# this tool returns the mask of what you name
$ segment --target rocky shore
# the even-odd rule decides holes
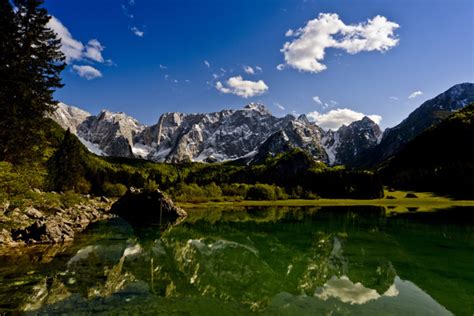
[[[139,189],[130,188],[127,193],[116,202],[104,197],[82,197],[81,201],[69,207],[49,206],[43,201],[42,207],[27,206],[23,207],[12,207],[8,201],[4,201],[0,208],[0,251],[14,247],[39,244],[57,244],[71,242],[75,236],[87,228],[91,223],[101,220],[105,220],[115,216],[120,216],[131,224],[146,225],[166,225],[175,224],[188,215],[185,211],[174,205],[173,201],[159,190],[147,191]],[[40,192],[35,192],[43,197],[47,194]]]
[[[9,202],[4,202],[0,209],[0,249],[33,244],[52,244],[69,242],[73,240],[75,235],[83,231],[90,224],[97,221],[107,219],[114,215],[109,212],[112,202],[108,199],[103,197],[101,198],[88,198],[84,201],[76,205],[68,207],[44,207],[40,209],[30,206],[22,208],[17,207],[11,208]]]

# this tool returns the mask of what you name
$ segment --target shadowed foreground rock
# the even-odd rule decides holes
[[[132,188],[130,188],[125,195],[112,205],[111,212],[121,217],[127,221],[134,224],[151,225],[160,225],[171,224],[175,222],[179,219],[187,216],[187,213],[182,209],[174,205],[173,201],[163,194],[160,190],[148,191]]]

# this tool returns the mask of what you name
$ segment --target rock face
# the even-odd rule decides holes
[[[100,150],[105,154],[109,156],[128,157],[134,157],[134,154],[132,150],[133,140],[136,134],[141,133],[145,128],[145,126],[140,124],[137,120],[123,113],[114,113],[104,110],[97,116],[91,116],[78,126],[78,130],[77,135],[89,142],[97,145]]]
[[[62,127],[65,129],[70,129],[71,132],[75,134],[77,133],[77,127],[83,123],[87,118],[91,117],[90,113],[73,106],[69,106],[63,103],[59,103],[55,111],[51,114],[51,118],[55,121]]]
[[[323,144],[329,157],[329,162],[331,165],[338,164],[350,164],[363,154],[368,150],[375,147],[378,144],[382,134],[380,127],[368,117],[364,117],[362,120],[354,122],[347,126],[344,125],[336,131],[330,131],[323,137]]]
[[[121,112],[115,113],[105,110],[102,111],[96,116],[75,107],[67,105],[63,103],[59,103],[55,112],[51,113],[51,118],[65,129],[70,129],[89,150],[98,155],[121,157],[130,157],[141,156],[140,147],[136,151],[132,148],[133,142],[133,138],[144,130],[146,126],[139,123],[133,118]]]
[[[120,198],[117,202],[112,205],[111,212],[121,217],[127,221],[133,224],[162,225],[166,225],[174,223],[180,218],[186,217],[187,213],[179,207],[175,206],[171,199],[165,196],[160,190],[148,191],[138,189],[130,188],[125,195]]]

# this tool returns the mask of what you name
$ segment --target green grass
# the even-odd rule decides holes
[[[381,206],[389,208],[391,212],[404,212],[411,208],[417,208],[417,211],[431,211],[435,209],[443,209],[458,206],[474,206],[474,200],[454,200],[447,197],[437,196],[428,192],[415,192],[417,198],[406,198],[405,195],[410,192],[398,191],[391,192],[385,191],[385,197],[380,199],[368,199],[364,200],[354,199],[318,199],[314,200],[296,199],[269,201],[248,201],[250,200],[237,201],[193,203],[177,203],[180,207],[185,208],[219,207],[244,206]],[[386,196],[391,196],[395,199],[387,199]]]

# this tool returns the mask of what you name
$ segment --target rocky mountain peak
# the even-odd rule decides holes
[[[306,115],[307,114],[302,114],[298,116],[297,120],[303,122],[307,124],[311,123],[310,122]]]
[[[65,129],[70,129],[71,133],[76,133],[77,127],[87,119],[92,114],[83,110],[73,106],[69,106],[61,102],[57,106],[55,111],[49,115],[55,121],[62,127]]]
[[[271,115],[270,111],[269,111],[265,105],[258,103],[254,103],[252,102],[245,106],[244,109],[245,110],[255,111],[263,115]]]

